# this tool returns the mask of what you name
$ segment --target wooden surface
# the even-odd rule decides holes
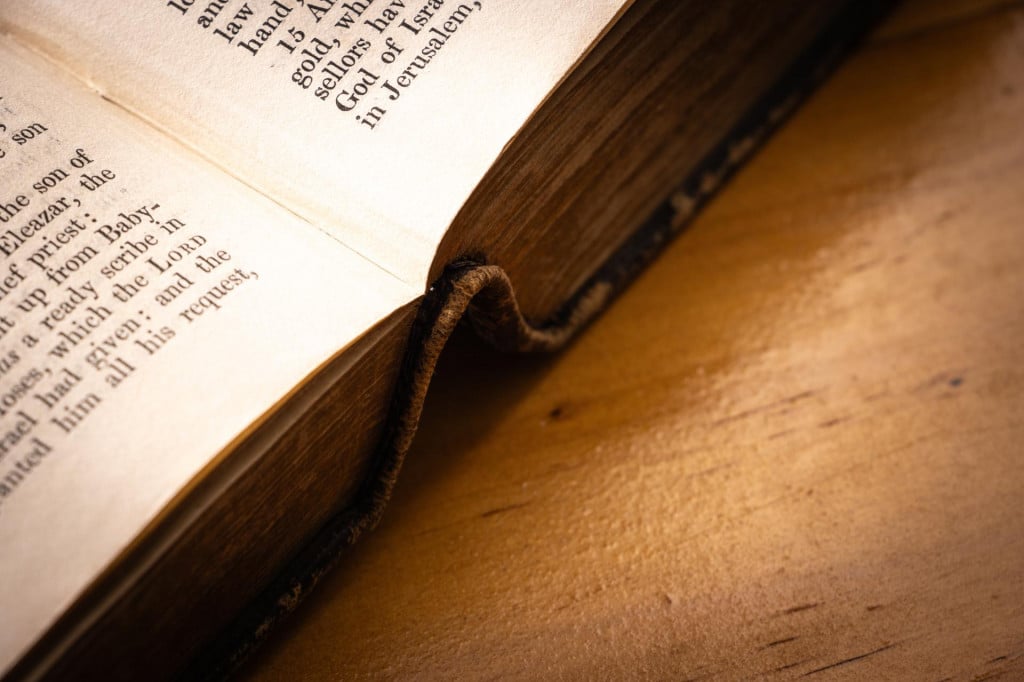
[[[241,676],[253,680],[570,678],[733,679],[1024,679],[1024,7],[1018,2],[909,2],[813,98],[640,280],[568,350],[553,358],[500,356],[461,337],[446,356],[429,399],[424,423],[383,525],[359,546]]]

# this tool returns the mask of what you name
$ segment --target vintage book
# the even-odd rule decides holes
[[[874,2],[660,0],[514,3],[491,0],[157,0],[129,4],[103,0],[13,0],[0,5],[0,667],[10,679],[153,679],[182,673],[216,677],[231,669],[379,514],[413,433],[434,362],[452,328],[464,317],[500,346],[521,350],[555,348],[594,315],[720,183],[875,15]]]

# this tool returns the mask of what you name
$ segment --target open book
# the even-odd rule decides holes
[[[607,300],[619,281],[692,211],[790,103],[806,77],[863,25],[865,3],[601,1],[583,3],[422,0],[163,0],[146,2],[37,0],[0,4],[0,549],[0,670],[24,677],[103,674],[105,679],[178,669],[270,584],[298,551],[312,546],[313,583],[326,545],[310,545],[329,525],[335,545],[350,540],[378,507],[413,430],[431,368],[447,333],[468,306],[495,340],[519,348],[556,346]],[[662,221],[641,243],[633,237],[652,213]],[[360,509],[345,527],[328,524],[352,508]],[[270,598],[273,608],[288,609],[288,598]]]

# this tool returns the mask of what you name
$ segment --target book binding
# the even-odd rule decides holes
[[[499,349],[520,352],[554,351],[564,346],[603,310],[691,221],[701,207],[819,83],[888,8],[890,2],[876,1],[851,4],[802,54],[770,91],[764,95],[652,214],[550,319],[535,324],[521,313],[512,283],[502,268],[487,263],[485,257],[469,257],[449,264],[424,297],[413,323],[398,380],[371,471],[352,504],[331,518],[261,593],[183,673],[183,679],[210,680],[223,679],[236,670],[269,635],[273,628],[298,607],[352,544],[379,522],[418,426],[427,390],[440,354],[457,325],[464,323]]]

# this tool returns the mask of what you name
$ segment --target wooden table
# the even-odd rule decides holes
[[[554,357],[509,357],[459,337],[442,363],[416,443],[383,525],[359,546],[241,676],[256,680],[563,678],[738,679],[747,677],[957,680],[1024,679],[1024,6],[1019,2],[918,1],[906,4],[813,98],[633,287],[568,350]]]

